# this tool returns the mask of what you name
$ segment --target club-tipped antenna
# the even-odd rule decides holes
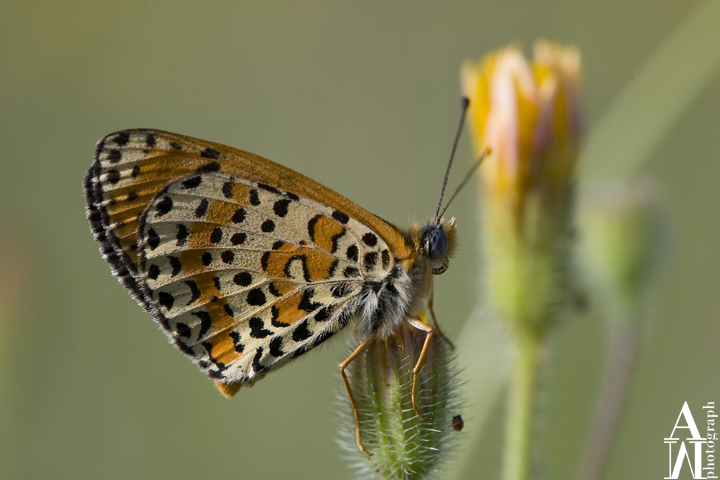
[[[461,183],[453,194],[443,210],[442,211],[437,218],[441,218],[456,196],[459,192],[465,185],[472,175],[480,165],[485,158],[491,153],[491,149],[487,146],[480,154],[478,158],[474,164],[470,169]]]
[[[440,217],[440,211],[442,204],[444,194],[453,160],[463,127],[469,103],[469,99],[466,97],[462,97],[461,107],[462,111],[460,120],[453,144],[451,154],[446,171],[439,200],[435,218],[439,221]]]

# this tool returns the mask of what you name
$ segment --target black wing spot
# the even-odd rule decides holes
[[[369,232],[364,235],[363,234],[362,240],[365,244],[371,247],[376,246],[378,242],[378,239],[376,235],[372,233]]]
[[[148,231],[147,238],[147,243],[151,250],[155,250],[159,245],[160,243],[160,239],[156,231],[152,228],[151,227]]]
[[[233,193],[232,188],[232,182],[226,182],[223,184],[222,191],[224,196],[229,199],[232,198]]]
[[[339,263],[339,259],[335,259],[331,265],[328,272],[328,278],[332,278],[334,275],[336,270]]]
[[[290,192],[286,192],[285,195],[289,198],[296,201],[300,200],[300,198],[299,196],[295,194]]]
[[[225,304],[224,309],[227,315],[232,318],[234,317],[234,313],[229,304]]]
[[[333,297],[337,298],[341,298],[346,296],[352,293],[353,289],[350,285],[343,283],[339,284],[331,286],[331,293]]]
[[[182,146],[178,143],[173,141],[174,142],[170,142],[170,146],[174,149],[180,151],[182,150]]]
[[[273,356],[277,358],[283,356],[284,354],[281,347],[282,347],[283,338],[280,336],[275,336],[271,341],[269,345],[269,353]]]
[[[264,323],[262,319],[258,317],[252,317],[248,323],[251,329],[250,336],[254,338],[265,338],[273,333],[269,330],[265,329]]]
[[[275,224],[272,220],[268,219],[263,222],[261,226],[261,230],[266,233],[270,233],[274,231],[275,229]]]
[[[298,305],[298,308],[304,310],[309,313],[312,312],[323,305],[319,303],[312,303],[312,297],[314,294],[314,290],[310,288],[304,290],[301,300]]]
[[[202,178],[198,175],[183,181],[181,184],[184,189],[193,189],[197,187],[201,184]]]
[[[243,244],[246,240],[247,236],[244,232],[239,232],[241,233],[235,233],[231,238],[231,243],[235,246]]]
[[[175,256],[170,256],[168,257],[172,270],[171,274],[173,277],[178,275],[182,270],[182,265],[179,258]]]
[[[308,222],[308,233],[310,237],[310,238],[314,243],[315,239],[314,240],[315,233],[315,227],[318,221],[322,216],[323,215],[316,215],[309,221]]]
[[[131,191],[127,196],[127,201],[132,201],[138,198],[138,194],[134,191]]]
[[[153,264],[148,268],[148,272],[147,275],[149,279],[155,280],[159,277],[160,271],[159,267],[155,264]]]
[[[238,208],[231,219],[233,223],[237,224],[241,223],[245,220],[246,214],[245,210],[241,207],[242,208]]]
[[[250,202],[253,206],[257,206],[261,204],[259,197],[259,195],[257,189],[252,189],[250,192],[250,197],[249,195]]]
[[[312,336],[312,332],[308,328],[307,320],[304,320],[301,324],[297,326],[293,332],[292,339],[296,342],[300,342],[306,340]]]
[[[281,248],[281,247],[286,243],[281,240],[277,240],[272,246],[272,250],[277,250]]]
[[[120,178],[120,174],[117,170],[113,169],[114,170],[110,170],[107,174],[107,179],[110,183],[115,184],[119,182]]]
[[[237,274],[233,277],[233,281],[236,285],[243,286],[249,286],[252,282],[252,275],[249,273],[244,271]]]
[[[263,306],[266,302],[266,297],[261,288],[256,288],[252,290],[247,294],[246,300],[249,305],[256,306]]]
[[[218,276],[214,276],[216,277],[213,277],[213,282],[216,289],[216,290],[221,291],[221,282],[219,277]]]
[[[197,218],[202,218],[207,212],[207,211],[209,204],[209,200],[207,199],[202,199],[200,203],[196,209],[193,215]]]
[[[167,310],[171,310],[174,304],[174,298],[172,294],[163,291],[158,293],[158,302]]]
[[[364,262],[364,266],[366,270],[372,270],[376,264],[377,262],[378,256],[378,252],[370,252],[366,254],[365,253]]]
[[[204,252],[201,258],[201,259],[203,266],[209,266],[212,262],[212,255],[209,251],[205,251],[207,252]]]
[[[264,366],[260,363],[263,353],[263,347],[258,347],[255,355],[253,359],[252,367],[256,374],[262,374],[269,370],[269,367]]]
[[[218,172],[220,169],[220,165],[216,162],[211,162],[209,163],[204,165],[198,168],[195,172],[198,173],[209,173]]]
[[[195,316],[201,321],[201,328],[198,334],[198,339],[203,338],[210,329],[212,325],[212,318],[209,312],[203,310],[195,312],[190,312]]]
[[[197,284],[194,280],[188,280],[184,282],[186,286],[190,289],[191,293],[191,297],[186,305],[189,306],[200,298],[201,294],[201,290],[199,288]]]
[[[109,151],[107,156],[108,160],[112,163],[116,163],[120,161],[122,157],[122,153],[118,150],[114,149]]]
[[[269,257],[271,253],[270,251],[267,251],[262,255],[261,260],[261,266],[263,270],[267,270],[268,265]]]
[[[186,338],[190,338],[191,333],[191,329],[187,324],[180,322],[178,322],[175,327],[175,330],[179,336]]]
[[[289,326],[290,324],[283,322],[278,321],[279,315],[279,310],[276,306],[272,306],[271,311],[271,323],[274,327],[279,328],[284,328]]]
[[[147,134],[145,141],[146,142],[146,146],[150,148],[154,147],[156,144],[156,139],[154,135],[152,134]]]
[[[347,278],[352,278],[359,277],[360,273],[358,269],[354,267],[350,266],[347,266],[343,272],[343,276]]]
[[[196,356],[196,354],[191,347],[186,344],[178,339],[176,337],[174,340],[174,344],[177,346],[180,351],[189,356]]]
[[[342,212],[336,210],[332,213],[332,217],[339,221],[340,223],[345,224],[349,221],[349,216]]]
[[[337,251],[339,240],[344,236],[346,232],[346,228],[343,228],[342,231],[332,236],[331,239],[332,243],[330,253],[334,253]]]
[[[351,245],[347,248],[346,253],[346,255],[348,259],[354,262],[358,262],[358,247],[355,245]]]
[[[210,242],[216,244],[221,242],[222,241],[223,233],[222,229],[220,227],[216,227],[212,232],[210,238]]]
[[[322,322],[326,321],[331,317],[332,313],[332,309],[331,309],[327,307],[323,307],[315,314],[314,319],[317,322]]]
[[[237,332],[230,332],[229,335],[233,341],[234,346],[235,350],[239,353],[243,353],[244,349],[244,345],[240,343],[240,334]]]
[[[209,147],[206,147],[201,153],[201,157],[211,159],[218,159],[220,155],[220,152]]]
[[[184,224],[178,224],[178,230],[176,236],[177,246],[180,247],[184,246],[189,235],[189,232],[187,228]]]
[[[274,213],[279,217],[285,217],[288,212],[288,207],[292,200],[286,199],[282,199],[275,202],[273,206]]]
[[[234,258],[234,254],[232,251],[226,250],[221,253],[221,260],[226,264],[230,264],[233,262]]]
[[[273,282],[272,282],[268,284],[268,289],[271,294],[276,297],[281,297],[282,295]]]
[[[124,131],[125,132],[120,132],[118,135],[113,138],[113,142],[117,144],[119,146],[125,146],[129,141],[129,133]]]
[[[389,253],[387,249],[384,249],[381,254],[383,268],[386,269],[389,267],[390,261],[390,257]]]
[[[132,170],[131,172],[131,176],[134,178],[138,176],[136,175],[139,175],[140,171],[140,167],[137,165],[135,165]]]

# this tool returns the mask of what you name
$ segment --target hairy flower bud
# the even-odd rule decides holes
[[[373,456],[368,457],[357,448],[355,433],[355,422],[347,395],[340,393],[341,411],[345,416],[341,430],[342,444],[355,460],[352,465],[360,478],[399,479],[424,479],[435,475],[459,432],[453,418],[459,414],[456,396],[456,375],[451,352],[446,341],[436,335],[432,340],[424,363],[419,373],[416,394],[417,407],[425,418],[424,422],[417,414],[412,403],[413,369],[419,360],[426,333],[405,323],[391,337],[374,341],[347,369],[348,377],[357,405],[360,418],[362,443]]]

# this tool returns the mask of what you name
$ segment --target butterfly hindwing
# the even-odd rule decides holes
[[[140,263],[148,300],[155,309],[156,318],[176,344],[212,377],[230,382],[252,383],[266,373],[318,345],[345,325],[357,309],[364,282],[368,279],[385,277],[394,265],[387,246],[370,228],[352,218],[317,202],[240,178],[217,172],[201,172],[182,177],[157,195],[140,220]]]

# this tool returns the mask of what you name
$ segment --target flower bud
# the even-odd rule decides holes
[[[481,169],[484,256],[487,268],[486,284],[497,313],[515,328],[543,329],[552,315],[552,309],[565,299],[570,252],[570,223],[573,204],[573,177],[581,136],[580,89],[580,55],[575,48],[540,41],[535,44],[535,57],[532,63],[527,62],[518,48],[511,46],[489,55],[479,62],[467,61],[462,66],[462,92],[470,99],[469,124],[476,151],[489,147],[491,152]]]
[[[455,368],[447,342],[438,335],[432,338],[425,361],[419,373],[416,389],[416,403],[425,420],[417,415],[412,402],[413,370],[419,359],[426,336],[424,332],[404,323],[388,338],[374,340],[363,353],[349,365],[346,372],[356,401],[360,419],[362,444],[371,454],[370,458],[360,451],[356,442],[355,420],[346,392],[340,393],[343,422],[341,429],[341,443],[355,461],[351,464],[360,478],[403,479],[421,479],[438,470],[458,434],[453,417],[458,415]]]
[[[606,186],[589,197],[581,212],[579,224],[580,228],[580,253],[590,285],[599,298],[599,303],[604,307],[607,318],[616,320],[634,318],[637,312],[633,311],[641,300],[648,284],[662,262],[667,245],[667,230],[661,210],[659,193],[655,184],[646,178],[627,183]]]

